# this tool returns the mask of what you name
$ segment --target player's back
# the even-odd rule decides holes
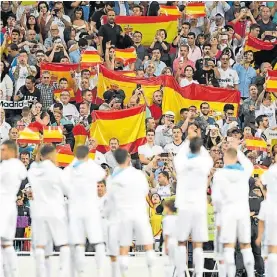
[[[176,202],[176,207],[183,209],[185,205],[190,204],[195,204],[199,205],[201,204],[206,207],[206,201],[207,197],[206,195],[208,176],[213,165],[212,160],[210,156],[200,155],[191,155],[189,154],[183,157],[182,161],[175,161],[175,166],[177,174],[177,179]]]
[[[37,163],[33,162],[30,169],[28,172],[28,179],[32,187],[33,195],[34,199],[31,204],[31,210],[32,216],[59,217],[65,217],[65,204],[64,197],[67,193],[66,189],[63,183],[62,176],[62,170],[54,165],[51,161],[47,160]]]
[[[119,213],[123,216],[130,216],[135,217],[139,214],[146,214],[147,209],[146,202],[146,197],[148,193],[149,189],[148,184],[146,178],[142,172],[132,167],[129,167],[124,169],[118,169],[112,177],[112,184],[110,188],[112,194],[115,202],[115,206]]]
[[[90,214],[94,212],[99,210],[97,191],[97,182],[102,181],[105,176],[105,171],[91,159],[83,162],[75,160],[64,170],[64,179],[67,184],[68,182],[69,190],[69,209],[70,213],[74,213],[79,215],[83,215]]]
[[[273,164],[261,177],[262,182],[267,188],[267,201],[271,203],[273,205],[275,204],[277,207],[277,164]]]
[[[2,161],[0,164],[0,201],[5,207],[6,210],[8,205],[10,204],[15,206],[16,200],[16,196],[19,190],[22,179],[23,181],[27,176],[27,171],[23,163],[18,159],[13,158],[11,159]]]

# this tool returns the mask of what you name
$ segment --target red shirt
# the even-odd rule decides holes
[[[241,36],[243,38],[245,37],[245,33],[247,24],[248,21],[247,20],[243,21],[239,21],[234,24],[235,23],[230,22],[228,23],[234,27],[234,32]]]
[[[153,103],[149,108],[151,112],[151,114],[154,119],[155,120],[159,120],[161,118],[162,114],[162,108],[159,106]]]

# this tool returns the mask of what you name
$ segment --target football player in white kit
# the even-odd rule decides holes
[[[121,273],[121,277],[125,276],[128,269],[128,252],[133,240],[133,234],[135,234],[137,244],[143,245],[146,252],[146,257],[149,270],[150,276],[154,276],[152,270],[155,257],[155,254],[153,250],[153,237],[148,215],[146,197],[148,195],[149,189],[148,183],[146,178],[142,171],[136,169],[130,166],[131,158],[127,151],[119,148],[114,153],[115,159],[119,165],[118,169],[113,174],[111,178],[111,185],[108,189],[108,202],[112,198],[115,204],[115,208],[120,216],[118,224],[120,228],[119,233],[120,250],[119,263]]]
[[[265,243],[268,247],[267,273],[269,277],[277,277],[277,152],[274,158],[275,163],[261,176],[262,182],[267,188],[267,193],[266,200],[261,203],[261,208],[259,214],[258,236],[256,242],[257,245],[260,245],[262,240],[263,234],[265,228]]]
[[[40,155],[41,162],[33,162],[28,173],[28,180],[32,187],[34,199],[32,201],[31,205],[32,227],[34,234],[36,269],[36,277],[42,277],[46,276],[47,272],[45,260],[46,249],[54,240],[54,245],[60,247],[60,269],[59,276],[65,277],[69,276],[70,258],[70,249],[68,243],[68,222],[65,205],[64,196],[68,194],[66,187],[63,182],[63,177],[62,170],[56,166],[56,158],[57,154],[54,146],[49,144],[42,146],[39,153]]]
[[[208,176],[213,165],[212,159],[207,151],[206,152],[202,145],[202,141],[197,135],[198,126],[194,125],[191,125],[190,139],[189,144],[189,152],[183,147],[179,152],[175,158],[174,163],[177,174],[176,205],[178,212],[177,225],[178,227],[177,232],[178,246],[176,259],[177,271],[177,277],[185,277],[186,254],[186,244],[190,234],[194,243],[193,258],[195,266],[195,276],[199,277],[203,275],[204,261],[202,243],[208,241],[207,205],[207,192]]]
[[[85,250],[86,236],[91,244],[95,244],[96,254],[96,261],[98,276],[104,276],[103,268],[103,264],[105,260],[105,249],[103,232],[100,211],[98,203],[97,188],[97,183],[105,178],[106,173],[104,169],[89,158],[89,147],[82,145],[77,148],[76,153],[76,157],[70,165],[64,169],[64,181],[69,185],[69,216],[70,238],[70,243],[75,246],[75,265],[78,273],[78,277],[85,276],[84,267],[85,269]]]
[[[214,176],[213,183],[214,183],[214,192],[213,201],[221,203],[221,211],[220,215],[221,231],[220,240],[224,247],[224,260],[228,277],[234,277],[236,273],[236,270],[234,254],[234,248],[238,238],[239,241],[244,264],[248,277],[254,277],[254,259],[251,247],[251,228],[249,202],[249,178],[251,177],[253,170],[253,166],[251,162],[241,151],[237,150],[239,145],[239,140],[233,139],[230,149],[229,147],[224,154],[224,168],[217,170]],[[220,195],[221,199],[216,199],[216,195]],[[215,190],[220,190],[217,193]]]
[[[13,245],[13,241],[15,236],[16,228],[17,215],[16,198],[20,187],[21,181],[27,177],[27,171],[23,163],[17,158],[18,154],[18,150],[17,146],[15,142],[10,140],[5,140],[1,145],[1,153],[0,174],[0,208],[3,212],[1,218],[0,234],[1,240],[1,252],[0,257],[4,259],[7,267],[5,268],[6,272],[5,271],[6,276],[19,277],[19,273],[17,265],[17,257]],[[3,263],[1,260],[0,267],[0,276],[4,276],[3,267]]]

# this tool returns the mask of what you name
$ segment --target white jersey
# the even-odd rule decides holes
[[[33,200],[31,203],[31,213],[32,217],[51,217],[62,218],[66,217],[66,204],[64,198],[64,196],[68,194],[66,187],[63,181],[62,169],[58,168],[54,163],[49,160],[46,160],[38,163],[33,162],[28,173],[28,180],[31,185],[33,193]]]
[[[177,216],[175,215],[169,215],[165,216],[162,222],[163,228],[163,235],[166,236],[166,235],[171,239],[176,239],[177,241],[176,228],[176,224]]]
[[[181,148],[183,144],[183,141],[178,145],[173,142],[169,144],[168,144],[164,147],[164,151],[167,153],[173,153],[173,155],[177,155],[177,154]]]
[[[69,186],[69,213],[79,216],[87,216],[93,213],[99,212],[98,200],[97,189],[97,182],[102,181],[105,177],[106,173],[105,170],[94,161],[90,159],[86,161],[78,161],[76,158],[64,171],[64,179]]]
[[[241,163],[233,166],[225,167],[216,171],[214,175],[213,182],[214,186],[213,190],[213,199],[214,203],[220,203],[221,209],[225,207],[229,207],[235,211],[239,211],[240,214],[243,211],[249,213],[249,178],[251,177],[253,170],[253,166],[250,160],[240,151],[238,151],[238,161]]]
[[[0,201],[1,205],[0,206],[2,211],[5,211],[10,209],[10,207],[16,207],[16,197],[20,187],[22,180],[24,180],[27,176],[27,171],[23,163],[18,159],[13,158],[11,159],[2,161],[0,164]]]
[[[190,142],[186,142],[182,148],[174,159],[174,163],[177,175],[177,181],[176,196],[175,205],[180,209],[184,209],[189,203],[189,205],[193,204],[202,205],[202,207],[207,207],[207,193],[206,195],[207,188],[208,176],[213,165],[213,161],[209,154],[205,150],[201,148],[200,154],[190,157],[187,151],[188,150],[186,146]]]
[[[132,167],[128,167],[123,169],[119,168],[114,172],[110,180],[111,184],[109,185],[108,198],[108,202],[110,198],[114,201],[115,208],[122,219],[123,218],[132,218],[147,214],[147,206],[146,197],[148,193],[149,189],[148,183],[146,178],[143,172]]]
[[[262,182],[267,188],[267,201],[270,202],[275,203],[277,207],[277,164],[273,164],[261,177]]]

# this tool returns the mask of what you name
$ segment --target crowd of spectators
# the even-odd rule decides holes
[[[160,205],[165,198],[174,196],[176,188],[176,178],[173,161],[189,132],[199,132],[214,161],[214,167],[210,175],[210,185],[206,193],[210,194],[214,172],[223,166],[223,156],[231,137],[241,138],[241,148],[254,164],[269,167],[272,162],[273,154],[277,152],[277,144],[272,144],[269,137],[269,130],[276,132],[276,94],[268,91],[265,82],[268,70],[272,70],[277,60],[277,55],[263,60],[255,60],[254,51],[244,51],[245,42],[248,35],[268,41],[277,41],[277,2],[247,1],[216,1],[206,2],[206,17],[191,18],[186,15],[185,2],[179,1],[112,1],[108,2],[94,1],[42,1],[26,6],[22,1],[1,1],[1,25],[0,100],[15,102],[25,100],[30,105],[19,109],[1,108],[0,125],[0,138],[1,142],[7,139],[17,140],[19,129],[37,121],[44,126],[63,126],[64,143],[74,147],[73,127],[81,123],[88,131],[92,120],[91,112],[98,109],[108,111],[126,109],[140,105],[140,98],[145,98],[143,89],[137,87],[128,103],[124,101],[126,93],[119,87],[116,91],[110,90],[104,93],[105,102],[99,106],[94,102],[94,92],[97,85],[97,78],[87,69],[71,71],[74,83],[73,90],[75,94],[80,94],[81,100],[78,104],[71,102],[67,79],[63,78],[53,84],[49,70],[41,72],[40,66],[43,62],[58,63],[80,63],[83,50],[96,50],[103,59],[103,63],[109,70],[124,71],[134,71],[137,77],[147,78],[164,75],[172,75],[183,88],[193,83],[209,86],[239,90],[241,98],[239,112],[231,103],[226,103],[221,114],[217,115],[211,114],[209,103],[203,102],[198,110],[197,105],[185,106],[180,110],[180,122],[176,120],[177,115],[170,111],[162,111],[163,91],[159,90],[153,91],[153,103],[146,108],[146,143],[140,146],[137,154],[132,155],[133,165],[144,171],[149,181],[149,215],[155,239],[159,242],[162,232],[162,213]],[[160,16],[160,4],[179,7],[181,12],[178,28],[178,34],[173,41],[167,40],[167,32],[163,29],[158,29],[150,46],[141,45],[142,35],[139,29],[128,35],[116,23],[116,16]],[[17,237],[24,237],[24,228],[30,225],[29,202],[32,198],[32,191],[27,179],[22,184],[17,200],[19,216],[17,228]],[[109,141],[110,151],[103,153],[98,152],[96,160],[110,174],[117,165],[112,153],[119,147],[120,143],[116,136]],[[135,47],[137,54],[136,62],[125,66],[115,58],[115,48],[124,48]],[[34,145],[20,143],[19,147],[20,159],[28,169],[34,159],[36,150]],[[267,142],[267,151],[248,150],[244,139],[261,138]],[[262,183],[257,175],[249,181],[250,195],[263,198],[256,190],[263,192]],[[93,149],[97,149],[97,141],[91,137],[86,143]],[[61,89],[60,98],[53,98],[55,89]],[[99,198],[106,194],[102,184],[99,189]],[[257,211],[250,210],[254,225]],[[258,263],[257,273],[263,274],[262,266]],[[107,23],[102,25],[102,16],[107,16]]]

